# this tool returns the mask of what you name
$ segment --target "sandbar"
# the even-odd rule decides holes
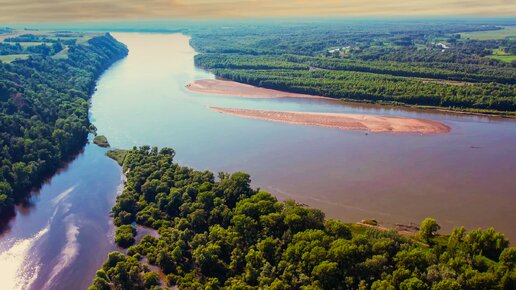
[[[187,89],[193,92],[207,94],[219,95],[235,97],[250,98],[296,98],[319,99],[332,99],[327,97],[304,94],[286,92],[272,89],[263,88],[241,83],[232,81],[212,79],[205,79],[201,80],[195,80],[186,86]]]
[[[210,107],[211,110],[229,115],[253,119],[281,122],[298,125],[307,125],[341,129],[344,130],[356,130],[372,132],[397,133],[432,134],[438,134],[447,133],[451,130],[447,125],[433,120],[413,118],[389,116],[354,114],[328,113],[302,112],[280,111],[256,110],[249,109],[231,108]]]

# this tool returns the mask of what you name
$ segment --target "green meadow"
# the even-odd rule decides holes
[[[499,30],[483,31],[473,32],[461,33],[461,38],[463,38],[475,40],[485,40],[504,39],[508,37],[512,38],[516,38],[516,26],[504,26],[503,29]]]
[[[30,54],[14,54],[10,55],[0,55],[0,62],[9,63],[10,63],[16,60],[23,59],[21,60],[26,59],[28,58]]]

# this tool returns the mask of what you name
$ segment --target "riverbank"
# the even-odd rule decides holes
[[[210,107],[210,109],[220,113],[246,118],[279,122],[300,125],[307,125],[334,128],[345,130],[354,130],[367,131],[377,133],[381,132],[398,133],[437,134],[444,133],[448,133],[451,129],[446,125],[432,120],[401,117],[395,117],[368,115],[354,114],[319,113],[303,112],[272,111],[231,108]]]
[[[90,253],[108,253],[112,248],[111,241],[97,239],[108,234],[112,230],[103,216],[108,214],[114,199],[106,193],[114,192],[119,182],[119,170],[112,161],[103,157],[105,149],[88,144],[88,135],[93,130],[88,115],[88,100],[94,92],[94,88],[98,79],[111,65],[128,55],[127,47],[108,34],[90,34],[63,32],[28,31],[24,30],[0,36],[1,41],[11,37],[4,47],[7,56],[20,53],[36,56],[26,61],[17,61],[3,67],[0,79],[13,80],[4,84],[2,100],[12,102],[16,106],[0,109],[6,120],[14,120],[6,123],[3,140],[11,140],[9,150],[4,150],[0,156],[6,165],[0,196],[0,257],[4,260],[2,282],[7,289],[86,289],[88,281],[102,261]],[[47,47],[45,55],[30,49],[32,47]],[[32,132],[54,132],[54,134],[27,134],[28,130]],[[26,93],[37,86],[35,91]]]
[[[258,257],[262,260],[252,270],[271,283],[263,288],[269,288],[285,276],[297,275],[290,269],[307,269],[302,274],[320,284],[325,279],[336,281],[357,281],[361,279],[380,282],[383,277],[404,271],[416,273],[422,268],[421,277],[426,277],[444,263],[438,257],[447,257],[451,261],[457,261],[456,276],[465,277],[462,285],[471,285],[484,276],[491,277],[490,288],[499,288],[506,273],[496,270],[506,265],[506,257],[514,252],[504,235],[491,229],[467,231],[460,227],[449,235],[438,235],[440,226],[435,219],[425,218],[421,224],[397,225],[394,230],[382,226],[375,220],[366,220],[354,224],[326,218],[322,210],[300,204],[293,200],[280,201],[268,192],[252,188],[250,175],[243,172],[221,174],[217,182],[212,171],[198,171],[174,162],[175,149],[144,146],[130,150],[124,166],[127,170],[127,184],[145,184],[139,188],[127,186],[118,197],[112,211],[117,235],[123,243],[116,242],[126,250],[110,253],[102,268],[93,280],[91,289],[122,288],[126,285],[170,286],[189,290],[193,285],[223,287],[230,285],[246,285],[245,274],[251,266],[242,267],[232,271],[228,265],[233,265],[242,257]],[[492,265],[476,276],[468,276],[475,265],[471,255]],[[316,253],[320,259],[314,263],[307,263],[306,253]],[[331,264],[329,275],[320,276],[318,270]],[[137,228],[150,233],[138,241]],[[307,282],[297,281],[296,288],[314,284],[306,278]],[[132,275],[120,278],[117,271],[132,271]],[[148,184],[159,184],[160,190],[148,191]],[[377,257],[381,257],[382,271],[376,271]],[[430,279],[428,289],[441,284]],[[199,187],[187,195],[181,194],[195,186]],[[191,211],[201,201],[202,209]],[[206,262],[205,255],[212,255],[213,259]],[[284,285],[292,285],[291,280],[285,280]],[[182,221],[182,216],[188,216],[188,220]],[[357,289],[358,281],[351,287]],[[155,207],[156,199],[161,207]],[[364,247],[374,251],[362,251]],[[275,267],[278,271],[266,271]],[[230,257],[223,262],[222,257]],[[353,263],[348,263],[352,256]]]
[[[129,57],[112,68],[98,84],[98,88],[92,102],[91,115],[99,134],[107,135],[113,148],[131,148],[136,145],[147,144],[163,147],[172,146],[176,149],[178,161],[194,168],[231,172],[242,170],[251,173],[255,186],[274,193],[281,199],[290,198],[322,210],[331,218],[356,222],[366,217],[372,217],[386,225],[421,220],[430,215],[442,223],[443,231],[448,232],[460,225],[472,228],[493,226],[513,239],[516,235],[512,221],[516,215],[511,206],[516,197],[512,193],[516,185],[510,175],[516,168],[514,141],[516,137],[516,127],[513,121],[496,118],[475,117],[464,114],[443,113],[436,110],[421,110],[407,105],[351,103],[339,100],[282,98],[266,99],[213,96],[192,92],[184,87],[195,79],[214,79],[215,75],[195,67],[193,63],[195,53],[188,44],[189,37],[183,35],[127,34],[114,34],[118,39],[127,44],[131,52]],[[366,131],[329,130],[313,126],[289,126],[284,123],[235,118],[208,110],[210,106],[226,108],[322,112],[395,116],[439,121],[451,127],[451,133],[432,135],[386,133],[365,135]]]
[[[196,93],[234,97],[257,99],[288,98],[313,99],[318,99],[335,101],[344,103],[359,104],[368,104],[381,106],[396,107],[440,112],[489,117],[516,118],[516,113],[512,112],[499,111],[483,109],[465,108],[458,108],[431,106],[415,105],[385,101],[376,101],[361,100],[342,98],[341,99],[282,91],[264,88],[228,80],[216,79],[200,79],[190,83],[185,87],[190,91]],[[454,85],[462,85],[465,83],[455,82]]]
[[[233,81],[214,79],[203,79],[201,80],[195,80],[186,86],[187,89],[193,92],[206,94],[230,96],[232,97],[253,98],[292,98],[315,99],[332,99],[327,97],[317,96],[305,94],[293,93],[270,89],[263,88],[241,83]]]

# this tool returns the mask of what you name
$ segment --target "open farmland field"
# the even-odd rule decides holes
[[[54,31],[32,30],[0,30],[0,61],[6,63],[10,63],[15,60],[20,59],[26,59],[33,54],[49,56],[56,60],[68,58],[69,47],[75,45],[89,45],[89,41],[93,38],[102,36],[102,33],[90,32],[64,32]]]
[[[29,54],[14,54],[12,55],[0,55],[0,62],[10,63],[16,60],[23,59],[27,59],[29,56]]]
[[[490,56],[487,56],[490,58],[499,60],[505,62],[509,62],[516,61],[516,55],[494,55]]]
[[[508,37],[515,38],[516,38],[516,26],[506,26],[501,29],[502,30],[485,31],[471,32],[465,33],[461,33],[461,37],[463,38],[475,40],[485,40],[504,39]]]

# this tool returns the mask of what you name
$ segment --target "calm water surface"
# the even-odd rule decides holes
[[[128,58],[112,67],[99,82],[97,92],[93,98],[91,115],[100,133],[107,135],[112,145],[123,148],[144,144],[174,147],[177,152],[177,161],[195,168],[217,171],[245,171],[251,174],[255,185],[272,192],[281,198],[291,198],[324,210],[328,216],[349,221],[374,218],[388,224],[418,222],[428,216],[435,217],[448,230],[461,223],[469,228],[493,226],[512,238],[516,238],[516,141],[516,121],[481,117],[355,105],[351,106],[322,100],[268,99],[246,99],[203,95],[190,92],[184,88],[193,79],[214,78],[210,73],[194,68],[193,61],[194,51],[188,44],[188,37],[180,35],[116,34],[117,38],[128,45],[131,51]],[[252,108],[256,109],[359,113],[429,118],[443,122],[453,128],[450,134],[425,136],[392,134],[371,134],[318,127],[302,126],[239,118],[210,111],[208,106]]]
[[[128,148],[145,144],[172,147],[177,151],[176,161],[197,169],[217,171],[246,171],[252,175],[254,185],[270,191],[281,199],[290,198],[325,211],[327,216],[352,222],[372,217],[386,224],[418,222],[428,216],[436,217],[446,231],[459,224],[471,228],[494,226],[514,241],[516,236],[516,121],[363,105],[353,105],[321,100],[267,99],[245,99],[217,96],[206,96],[187,91],[184,86],[194,79],[215,78],[210,74],[193,66],[194,51],[188,44],[189,38],[180,34],[115,34],[116,38],[128,45],[130,52],[128,57],[111,67],[99,80],[96,92],[92,99],[91,120],[114,147]],[[33,288],[81,289],[88,285],[108,252],[115,248],[111,242],[113,230],[108,214],[121,181],[120,169],[104,155],[105,150],[94,146],[87,146],[84,153],[71,163],[68,169],[53,178],[33,199],[34,207],[19,210],[8,231],[0,239],[0,272],[10,284],[4,289]],[[452,128],[451,133],[442,135],[369,134],[318,127],[302,126],[239,118],[210,111],[208,106],[235,107],[257,109],[375,114],[427,118],[443,122]]]
[[[121,182],[121,170],[116,163],[105,156],[105,150],[94,145],[87,145],[83,152],[66,168],[54,176],[50,182],[44,185],[41,191],[33,194],[30,206],[17,208],[17,215],[11,222],[10,226],[0,237],[0,289],[86,289],[109,251],[117,249],[113,242],[113,227],[108,215]]]

